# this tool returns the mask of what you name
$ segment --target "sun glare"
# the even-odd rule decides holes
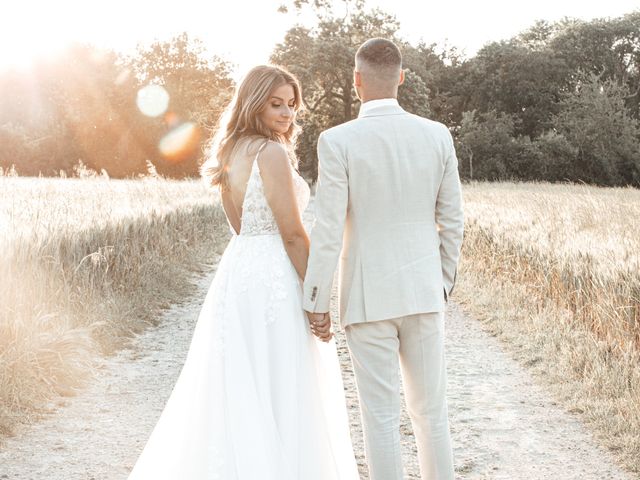
[[[197,146],[200,139],[200,131],[196,125],[192,122],[185,122],[171,131],[163,137],[159,144],[159,150],[168,160],[176,162],[180,161],[186,156]]]
[[[12,43],[10,47],[4,48],[0,57],[0,69],[4,70],[11,69],[23,70],[28,69],[41,60],[45,60],[55,55],[67,46],[59,43],[49,43],[40,38],[35,37],[31,38],[23,38],[16,42]]]
[[[137,97],[137,106],[144,115],[151,117],[157,117],[165,113],[168,107],[169,101],[169,95],[165,88],[159,85],[148,85],[139,90]]]
[[[61,52],[71,43],[71,37],[65,34],[69,29],[63,18],[56,18],[55,14],[56,10],[55,5],[40,5],[34,2],[25,1],[21,2],[3,2],[0,12],[0,41],[2,45],[0,52],[0,71],[13,69],[22,70],[27,70],[40,61],[47,60]]]

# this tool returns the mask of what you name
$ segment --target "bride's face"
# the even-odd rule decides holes
[[[259,118],[267,128],[277,133],[283,134],[288,131],[295,117],[295,93],[293,87],[288,84],[284,84],[272,91],[264,111],[259,114]]]

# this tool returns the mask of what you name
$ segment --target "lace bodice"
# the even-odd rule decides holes
[[[264,145],[259,150],[254,159],[248,181],[243,202],[240,235],[254,235],[275,234],[280,233],[275,219],[266,199],[257,159]],[[309,188],[305,180],[291,167],[294,183],[295,193],[298,209],[301,214],[306,208],[309,201],[310,193]]]

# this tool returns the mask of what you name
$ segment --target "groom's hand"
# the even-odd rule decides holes
[[[331,331],[331,318],[329,312],[325,313],[318,313],[306,312],[311,327],[312,333],[322,341],[327,342],[332,338],[333,334]]]

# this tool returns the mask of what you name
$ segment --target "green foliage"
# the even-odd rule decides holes
[[[432,112],[429,106],[429,90],[425,82],[418,74],[407,68],[405,71],[405,81],[398,91],[398,101],[401,105],[405,106],[405,110],[424,117],[431,117]]]
[[[420,99],[421,104],[429,107],[420,113],[412,106],[418,99],[408,99],[406,91],[412,89],[411,82],[406,82],[399,90],[399,99],[404,108],[415,113],[429,117],[449,125],[459,124],[460,118],[460,106],[459,99],[452,95],[452,87],[461,81],[457,76],[462,59],[457,49],[444,46],[439,47],[435,44],[428,45],[421,43],[416,47],[404,42],[401,46],[405,71],[410,71],[416,74],[425,85],[425,89]],[[424,101],[425,97],[428,101],[428,105]]]
[[[625,108],[624,102],[629,93],[627,87],[619,85],[612,79],[604,80],[592,73],[581,77],[574,91],[565,95],[560,104],[560,111],[553,119],[555,130],[562,134],[577,151],[575,173],[579,180],[594,183],[601,183],[612,185],[640,183],[640,124],[637,119],[631,117]]]
[[[128,59],[127,63],[132,69],[143,84],[159,84],[165,87],[171,98],[170,108],[173,112],[209,128],[213,128],[220,114],[232,95],[234,85],[231,79],[231,65],[219,57],[206,58],[206,49],[200,39],[189,39],[187,33],[183,33],[168,41],[154,43],[148,47],[139,47],[136,55]]]
[[[508,178],[510,155],[514,148],[514,140],[515,120],[512,115],[492,110],[485,113],[478,113],[476,110],[464,113],[460,129],[458,133],[456,149],[459,162],[461,175],[466,178],[488,180],[500,180]]]
[[[450,124],[459,125],[459,144],[462,150],[461,174],[470,176],[469,162],[476,165],[474,178],[509,178],[525,180],[578,181],[611,185],[639,185],[640,133],[638,127],[640,92],[640,11],[614,19],[599,19],[589,22],[567,19],[554,23],[541,21],[511,40],[488,44],[473,58],[463,62],[449,76],[449,105],[453,105],[453,112],[449,116]],[[498,112],[510,115],[511,122],[505,122]],[[505,135],[511,135],[511,142],[505,142]]]
[[[56,61],[42,62],[31,73],[9,74],[0,79],[1,89],[7,88],[13,95],[1,95],[0,129],[22,132],[23,152],[28,152],[27,156],[13,157],[6,153],[0,156],[0,165],[7,167],[15,163],[18,172],[23,175],[57,175],[60,170],[70,173],[73,164],[79,159],[84,159],[87,163],[113,166],[120,159],[109,144],[116,141],[113,131],[124,112],[119,109],[127,100],[127,88],[116,84],[121,71],[114,65],[115,55],[84,45],[75,44],[68,48]],[[13,134],[14,141],[19,137]]]
[[[300,78],[305,108],[299,119],[304,129],[297,148],[302,173],[311,180],[317,177],[316,141],[321,131],[357,117],[360,104],[353,87],[354,55],[361,42],[377,36],[393,39],[401,48],[406,81],[398,90],[399,103],[408,111],[445,123],[455,134],[462,177],[492,180],[501,179],[576,181],[614,185],[640,185],[640,10],[614,19],[539,21],[510,40],[486,44],[473,58],[465,58],[452,46],[422,43],[415,46],[400,38],[397,18],[383,11],[366,9],[364,0],[286,0],[279,10],[311,13],[316,21],[312,26],[295,25],[274,49],[270,61],[285,66]],[[146,174],[150,162],[162,176],[174,177],[197,176],[205,143],[217,126],[218,117],[232,94],[231,66],[221,58],[207,55],[202,42],[184,34],[140,48],[131,58],[85,45],[74,45],[55,61],[41,62],[32,74],[0,73],[0,168],[6,171],[13,166],[22,175],[72,175],[78,161],[95,171],[105,170],[112,178]],[[170,97],[169,112],[157,118],[144,117],[135,104],[138,90],[149,83],[163,85]],[[199,135],[177,159],[167,157],[157,146],[163,137],[188,121],[196,125]]]
[[[566,94],[558,104],[559,112],[552,117],[553,128],[534,139],[516,133],[519,119],[515,115],[493,110],[483,113],[475,111],[465,112],[458,134],[457,143],[461,174],[465,177],[486,180],[518,179],[523,180],[577,181],[613,185],[629,184],[638,185],[640,181],[640,124],[625,111],[624,100],[629,91],[611,80],[601,81],[599,77],[591,74],[584,76],[575,91]]]
[[[457,146],[461,173],[463,177],[486,180],[500,180],[515,179],[524,180],[577,181],[612,185],[631,184],[638,185],[640,181],[640,124],[625,111],[624,100],[629,91],[611,80],[601,81],[599,77],[591,74],[584,76],[575,91],[565,94],[558,104],[559,112],[552,117],[553,128],[532,140],[527,136],[517,134],[519,120],[516,115],[493,110],[483,113],[473,111],[464,113],[457,139]]]
[[[199,142],[191,144],[178,161],[165,158],[156,150],[154,154],[155,164],[160,174],[173,177],[196,176],[202,159],[202,152],[207,138],[213,131],[222,112],[232,95],[234,84],[231,78],[231,67],[229,63],[216,56],[207,59],[205,48],[201,40],[189,38],[186,32],[166,41],[155,42],[147,47],[139,47],[136,55],[124,61],[143,85],[151,84],[162,85],[169,95],[170,101],[168,115],[157,119],[147,120],[148,127],[153,131],[156,146],[161,138],[185,122],[194,122],[206,135],[202,135]]]
[[[57,58],[38,64],[33,72],[9,73],[0,76],[0,92],[12,92],[11,96],[0,94],[0,139],[10,147],[0,152],[0,167],[7,169],[13,164],[20,175],[74,175],[73,167],[80,161],[90,169],[98,171],[104,170],[112,177],[135,176],[147,172],[147,163],[150,159],[162,173],[175,177],[197,174],[197,167],[202,154],[201,143],[193,142],[180,160],[167,161],[157,147],[163,136],[185,121],[194,122],[202,132],[212,129],[231,92],[232,83],[228,64],[217,58],[204,61],[201,43],[189,40],[185,33],[168,42],[155,43],[146,49],[140,49],[137,56],[127,58],[87,45],[73,44]],[[165,85],[171,97],[168,114],[158,118],[146,118],[137,108],[136,99],[139,89],[149,82]],[[200,142],[206,140],[201,133]]]
[[[550,121],[557,108],[557,103],[562,91],[567,88],[570,73],[563,59],[550,52],[532,51],[514,42],[500,42],[487,45],[479,51],[476,57],[468,61],[462,68],[464,72],[463,81],[454,86],[454,91],[465,99],[465,109],[472,110],[487,111],[493,109],[516,115],[520,121],[516,133],[522,135],[536,136],[550,127]]]
[[[535,139],[535,147],[538,152],[538,159],[540,163],[540,175],[535,179],[542,179],[553,182],[556,181],[574,181],[579,178],[577,170],[576,162],[578,151],[563,135],[551,130],[550,130]]]
[[[316,142],[319,134],[322,130],[356,118],[360,103],[353,86],[354,57],[358,47],[370,37],[385,37],[401,43],[397,35],[399,24],[394,17],[379,10],[365,11],[361,1],[345,1],[344,5],[347,11],[346,17],[337,16],[322,2],[297,2],[296,9],[304,4],[313,7],[319,22],[313,29],[297,26],[288,31],[283,42],[277,45],[271,57],[272,62],[286,67],[298,77],[301,83],[306,111],[302,118],[304,129],[297,149],[302,171],[308,178],[315,179],[317,175]],[[425,116],[430,114],[428,94],[429,90],[425,81],[413,68],[420,70],[421,53],[417,50],[413,56],[414,62],[405,63],[405,82],[399,92],[399,101],[407,110]]]

